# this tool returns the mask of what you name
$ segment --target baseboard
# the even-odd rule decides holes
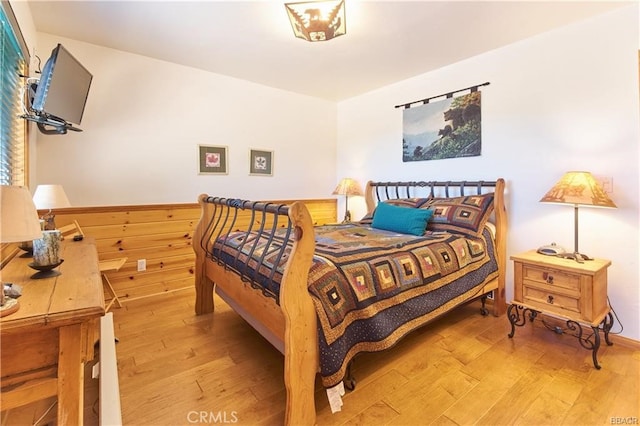
[[[632,339],[619,335],[614,335],[610,334],[610,339],[614,344],[618,344],[627,348],[634,350],[640,350],[640,341]]]

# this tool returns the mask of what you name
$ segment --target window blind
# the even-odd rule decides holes
[[[0,185],[26,185],[27,152],[26,147],[26,121],[19,117],[22,113],[22,98],[21,94],[24,80],[21,76],[27,74],[28,52],[24,47],[24,43],[14,15],[7,1],[1,1],[0,6],[0,92],[1,96],[0,107]]]

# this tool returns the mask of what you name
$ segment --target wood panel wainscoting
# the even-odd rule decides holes
[[[109,273],[109,279],[119,299],[123,302],[193,287],[195,256],[192,246],[193,232],[200,218],[200,207],[196,202],[185,204],[166,204],[121,206],[75,207],[55,210],[56,227],[60,227],[77,221],[85,236],[95,238],[99,259],[103,260],[127,257],[126,263],[116,272]],[[337,206],[336,199],[321,199],[303,200],[310,210],[314,223],[318,225],[337,222]],[[146,263],[146,270],[138,272],[138,262],[142,258]],[[269,202],[285,204],[292,201],[277,200]],[[111,298],[111,294],[105,294],[105,298]]]

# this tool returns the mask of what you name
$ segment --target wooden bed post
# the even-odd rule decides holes
[[[313,302],[307,289],[308,277],[315,249],[315,240],[312,219],[304,203],[296,202],[290,206],[289,214],[295,234],[295,241],[293,245],[291,258],[285,269],[280,288],[280,305],[285,319],[284,352],[285,358],[284,379],[287,394],[285,425],[315,425],[314,383],[318,364],[317,318]]]
[[[201,246],[201,241],[206,232],[213,214],[214,205],[203,202],[208,196],[202,193],[198,198],[198,202],[201,207],[201,216],[195,230],[192,242],[192,246],[196,256],[195,263],[195,286],[196,294],[195,311],[197,315],[213,312],[214,308],[213,297],[213,291],[214,283],[207,277],[206,270],[206,254]]]
[[[495,291],[493,311],[494,316],[500,316],[506,312],[506,296],[505,291],[507,266],[506,241],[507,229],[508,223],[504,198],[505,182],[504,178],[499,178],[496,182],[494,201],[494,210],[496,230],[496,254],[498,265],[498,289]]]
[[[374,210],[376,206],[376,201],[374,198],[374,188],[370,179],[367,183],[365,190],[365,198],[367,209],[367,214],[373,214]]]

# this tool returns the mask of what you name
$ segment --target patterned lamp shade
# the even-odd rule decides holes
[[[615,204],[607,195],[599,184],[589,172],[582,172],[572,171],[567,173],[542,197],[541,202],[570,204],[584,206],[594,206],[616,208]]]
[[[351,178],[343,178],[338,185],[334,190],[332,194],[335,195],[345,195],[345,214],[343,222],[351,222],[351,215],[348,209],[348,196],[362,196],[363,192],[359,183],[355,180]]]
[[[574,252],[559,256],[573,259],[581,263],[586,260],[591,260],[588,256],[581,254],[578,250],[578,210],[579,206],[603,207],[616,208],[616,206],[595,179],[589,172],[584,172],[572,171],[565,174],[542,198],[540,202],[550,203],[569,204],[574,206]]]
[[[355,180],[351,178],[343,178],[334,190],[332,194],[335,195],[358,196],[362,196],[363,192],[359,183]]]

